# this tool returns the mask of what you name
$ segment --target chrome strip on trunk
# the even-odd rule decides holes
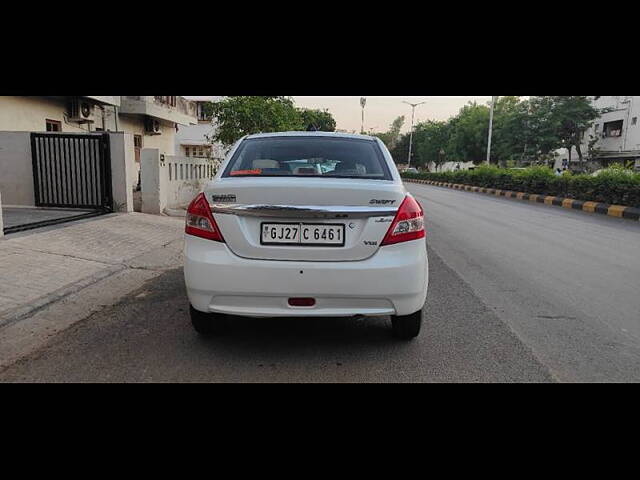
[[[326,219],[347,218],[360,218],[394,216],[398,208],[369,206],[305,206],[283,205],[253,205],[231,204],[210,204],[212,213],[239,215],[238,216],[272,217],[283,218],[322,218]]]

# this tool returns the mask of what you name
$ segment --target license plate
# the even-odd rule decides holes
[[[319,224],[297,223],[261,223],[261,244],[266,245],[320,246],[344,246],[345,242],[345,226],[341,224]]]

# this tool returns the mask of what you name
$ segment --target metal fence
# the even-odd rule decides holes
[[[70,134],[48,133],[31,133],[31,139],[35,200],[35,206],[50,207],[92,209],[110,211],[112,207],[111,170],[108,134]]]

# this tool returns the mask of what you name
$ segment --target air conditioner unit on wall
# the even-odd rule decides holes
[[[160,121],[151,117],[145,117],[145,135],[161,135],[161,128]]]
[[[94,123],[94,106],[92,102],[78,97],[73,97],[70,102],[69,107],[69,121],[79,123]]]

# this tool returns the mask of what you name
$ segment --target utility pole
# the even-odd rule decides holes
[[[489,164],[490,162],[491,143],[492,135],[492,128],[494,109],[494,105],[497,98],[496,96],[492,96],[491,106],[490,113],[490,119],[489,126],[488,141],[487,154],[486,163]]]
[[[402,102],[405,103],[411,106],[412,108],[412,117],[410,135],[409,149],[407,166],[409,167],[410,166],[412,150],[412,138],[414,126],[414,122],[415,108],[417,106],[425,103],[427,102],[422,102],[414,104],[411,103],[406,101]]]
[[[361,130],[361,134],[364,134],[364,112],[366,104],[366,97],[361,97],[360,99],[360,103],[362,110],[362,117]]]
[[[622,102],[620,103],[624,103],[627,104],[627,116],[626,123],[625,121],[626,126],[623,139],[623,144],[622,151],[626,151],[627,134],[628,134],[629,121],[630,113],[631,113],[633,97],[629,96]]]

